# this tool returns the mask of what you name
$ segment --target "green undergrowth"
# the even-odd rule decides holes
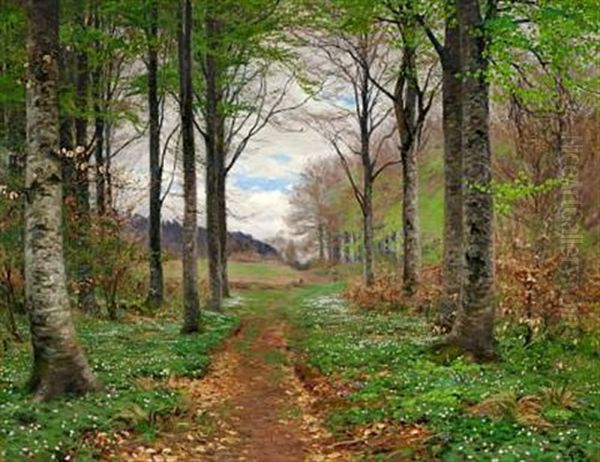
[[[24,390],[30,365],[30,350],[27,342],[9,352],[0,362],[0,459],[9,461],[32,460],[38,461],[61,460],[68,454],[75,454],[78,461],[94,459],[91,450],[82,445],[82,437],[86,434],[100,431],[110,433],[120,429],[133,429],[152,439],[159,417],[176,411],[182,404],[182,396],[165,386],[166,379],[171,376],[200,377],[206,372],[211,353],[235,327],[238,321],[235,316],[206,313],[203,319],[205,326],[201,334],[183,335],[179,333],[180,323],[165,319],[140,319],[133,323],[120,323],[82,317],[77,320],[78,333],[93,368],[104,385],[102,391],[88,396],[35,404]]]
[[[494,461],[596,461],[600,460],[600,445],[598,435],[600,424],[600,338],[598,334],[580,339],[540,340],[526,347],[516,334],[505,334],[498,340],[502,361],[481,366],[459,358],[446,361],[432,355],[430,347],[436,340],[425,319],[404,310],[389,314],[351,310],[336,296],[342,286],[332,284],[297,290],[286,312],[295,328],[294,346],[310,366],[334,381],[344,382],[351,391],[343,406],[330,411],[328,422],[333,431],[341,435],[371,424],[382,422],[397,425],[421,424],[427,428],[429,435],[425,442],[428,460],[459,461],[469,460]],[[416,461],[422,452],[410,456]]]

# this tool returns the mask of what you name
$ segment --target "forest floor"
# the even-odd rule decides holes
[[[599,461],[600,447],[595,430],[600,418],[600,372],[597,368],[599,337],[595,332],[573,341],[570,337],[542,339],[525,346],[518,332],[499,332],[500,362],[480,365],[459,357],[437,357],[431,353],[430,345],[437,340],[425,315],[405,309],[374,311],[352,308],[339,296],[344,283],[298,284],[243,290],[231,311],[242,320],[239,329],[217,352],[205,377],[171,379],[170,386],[186,396],[187,407],[160,424],[153,440],[147,441],[139,437],[128,437],[104,460],[161,461],[245,461],[252,462],[353,461],[462,461],[473,460],[511,462],[525,460],[548,461]]]
[[[201,461],[293,462],[316,461],[497,461],[501,462],[569,460],[599,462],[600,442],[596,434],[600,421],[600,330],[593,327],[575,332],[565,330],[558,336],[540,336],[527,344],[520,330],[499,324],[496,335],[501,361],[480,365],[461,357],[433,355],[430,346],[437,341],[426,312],[404,308],[366,310],[351,306],[341,295],[346,283],[329,281],[353,277],[349,268],[340,268],[331,273],[293,272],[282,275],[278,267],[239,264],[232,270],[235,296],[227,302],[224,314],[203,313],[204,332],[186,337],[179,334],[180,311],[176,306],[155,316],[129,315],[119,322],[76,316],[77,331],[93,366],[105,386],[103,392],[41,405],[32,403],[24,388],[29,366],[29,341],[15,346],[0,364],[0,461],[95,460],[153,462]]]
[[[293,355],[288,346],[289,327],[282,306],[288,299],[282,290],[263,290],[245,297],[244,307],[240,310],[241,326],[215,355],[207,375],[199,379],[184,378],[172,380],[170,385],[185,394],[187,405],[185,411],[164,422],[155,440],[150,444],[144,444],[139,439],[125,440],[103,455],[104,460],[161,461],[250,461],[273,462],[324,461],[350,461],[349,455],[339,450],[315,409],[316,398],[309,393],[295,372]]]

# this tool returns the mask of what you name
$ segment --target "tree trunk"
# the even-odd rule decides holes
[[[77,268],[78,290],[78,306],[87,313],[97,313],[97,306],[95,292],[95,284],[90,260],[91,256],[88,252],[90,245],[91,224],[89,180],[89,173],[88,169],[89,155],[87,147],[88,109],[89,70],[87,53],[80,50],[77,54],[76,87],[76,106],[80,114],[75,120],[75,134],[76,154],[80,153],[76,158],[75,181],[77,212],[76,228],[79,263]],[[79,27],[86,27],[85,12],[85,2],[82,1],[79,6],[82,10],[79,14]]]
[[[190,333],[199,331],[200,313],[197,270],[198,270],[197,253],[197,203],[196,166],[194,136],[192,70],[192,47],[191,43],[192,27],[192,11],[191,0],[181,0],[181,10],[179,42],[180,105],[183,154],[184,188],[184,194],[183,251],[183,282],[184,304],[184,322],[182,328],[182,333]]]
[[[414,44],[407,44],[404,48],[404,56],[401,74],[398,78],[396,89],[395,110],[396,119],[400,134],[401,145],[400,149],[403,181],[402,219],[403,227],[403,291],[410,296],[414,295],[417,290],[420,276],[421,256],[420,233],[418,209],[418,196],[417,131],[421,128],[417,126],[417,108],[418,90],[417,86],[416,50]]]
[[[162,172],[160,156],[160,137],[158,83],[158,53],[157,49],[158,31],[158,1],[153,0],[150,7],[151,22],[148,31],[148,38],[150,42],[148,48],[148,95],[149,117],[149,150],[150,188],[149,219],[149,271],[150,279],[149,284],[148,303],[152,306],[160,306],[163,301],[163,274],[161,248],[161,194]]]
[[[479,359],[490,359],[495,356],[493,330],[494,324],[494,302],[493,237],[493,200],[489,189],[491,181],[491,157],[489,135],[489,87],[486,81],[487,59],[485,55],[485,36],[483,30],[483,21],[478,0],[458,0],[457,5],[457,14],[460,32],[461,72],[463,83],[462,141],[464,166],[464,180],[467,187],[464,192],[464,221],[465,243],[463,252],[465,263],[463,277],[460,309],[449,340],[468,351]]]
[[[228,274],[228,261],[227,246],[228,242],[227,219],[226,192],[226,176],[224,171],[219,176],[219,192],[218,196],[219,208],[219,224],[220,254],[221,275],[222,291],[222,296],[226,298],[230,297]]]
[[[30,316],[33,351],[33,365],[30,386],[37,400],[45,400],[71,393],[83,393],[98,388],[97,381],[77,341],[69,307],[63,253],[62,222],[62,187],[61,164],[57,154],[59,150],[58,73],[59,48],[58,43],[59,9],[58,0],[29,0],[27,4],[29,22],[28,45],[27,126],[28,157],[26,171],[26,186],[29,193],[26,205],[25,222],[26,233],[25,250],[26,299]]]
[[[95,131],[96,143],[95,148],[96,178],[96,210],[99,215],[104,215],[106,212],[106,192],[105,170],[106,170],[104,158],[104,134],[105,130],[104,119],[100,116],[96,116],[95,125]]]
[[[372,194],[372,185],[369,180],[365,180],[365,187],[363,217],[363,277],[364,283],[368,286],[372,286],[374,282],[374,272],[373,268],[374,264],[373,245],[373,217]]]
[[[112,179],[111,172],[112,140],[112,126],[111,122],[105,122],[105,134],[104,138],[105,152],[104,160],[105,158],[105,171],[104,175],[105,181],[105,197],[106,209],[112,214],[113,208],[113,204]]]
[[[222,297],[223,293],[221,259],[221,244],[219,209],[220,177],[222,173],[220,166],[221,159],[218,145],[220,100],[219,100],[217,59],[219,27],[218,22],[208,10],[206,18],[207,48],[205,65],[206,79],[206,208],[207,248],[210,298],[209,305],[210,310],[220,311],[222,307]],[[213,8],[209,5],[208,9]]]
[[[443,283],[438,315],[438,325],[447,333],[452,327],[459,304],[460,299],[463,264],[463,185],[462,170],[463,160],[461,134],[462,115],[461,101],[462,87],[461,78],[458,74],[460,70],[459,54],[460,40],[458,29],[454,22],[456,18],[452,17],[447,20],[445,36],[445,53],[441,59],[443,70],[442,92],[443,102],[444,160],[444,184],[445,190],[442,275]]]
[[[92,88],[94,104],[95,122],[95,145],[94,150],[95,166],[96,208],[98,215],[104,215],[106,212],[106,191],[105,171],[104,144],[105,124],[103,112],[104,108],[102,103],[104,99],[102,66],[98,65],[94,69],[92,77]],[[100,21],[97,2],[96,1],[94,15],[94,26],[98,31],[100,28]],[[95,46],[98,56],[100,52],[100,44],[96,42]]]
[[[350,232],[344,232],[343,235],[343,261],[347,264],[352,263],[351,248],[351,236]]]
[[[319,223],[318,228],[318,233],[319,255],[319,259],[322,263],[325,259],[325,238],[324,233],[325,235],[324,227],[322,223]]]
[[[416,150],[413,146],[408,152],[404,152],[402,157],[403,177],[403,208],[402,212],[403,226],[403,289],[406,294],[410,296],[415,294],[417,290],[420,278],[421,257],[420,232],[418,209],[418,172]]]
[[[370,88],[369,71],[368,65],[362,64],[362,71],[360,87],[360,95],[361,101],[359,115],[359,123],[361,150],[361,157],[363,176],[363,202],[362,206],[363,222],[363,279],[366,286],[372,286],[374,282],[374,254],[373,207],[373,202],[374,164],[371,158],[371,148],[370,144],[372,131],[369,125],[371,116]]]

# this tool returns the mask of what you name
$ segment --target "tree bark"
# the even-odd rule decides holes
[[[69,307],[63,253],[62,222],[62,185],[61,164],[59,156],[58,71],[59,48],[58,41],[59,5],[57,0],[28,0],[27,7],[29,25],[28,38],[27,137],[28,155],[26,171],[26,187],[29,192],[25,216],[26,223],[25,258],[26,298],[30,316],[33,351],[33,367],[29,385],[37,400],[46,400],[69,393],[83,393],[97,389],[98,383],[77,341]]]
[[[372,286],[374,282],[374,272],[373,268],[374,264],[373,243],[373,216],[372,193],[372,184],[370,180],[365,179],[364,190],[363,226],[363,280],[367,286]]]
[[[182,333],[190,333],[199,331],[200,315],[200,307],[198,290],[197,263],[197,199],[195,145],[194,140],[192,66],[192,47],[191,43],[192,25],[192,9],[191,0],[181,0],[181,9],[179,41],[180,106],[183,153],[184,192],[183,253],[183,268],[184,322],[182,328]]]
[[[443,72],[442,91],[443,107],[444,157],[444,186],[445,190],[442,276],[443,280],[442,295],[438,309],[438,325],[447,333],[452,327],[460,301],[463,261],[463,164],[462,141],[462,107],[461,103],[462,91],[459,56],[460,39],[458,28],[455,23],[455,16],[447,19],[445,35],[444,53],[441,57]]]
[[[369,126],[369,120],[371,116],[370,85],[368,64],[366,62],[362,64],[362,72],[360,86],[360,95],[361,101],[359,115],[360,145],[360,150],[363,174],[363,202],[362,206],[363,222],[363,278],[366,286],[372,286],[374,282],[374,255],[373,204],[374,163],[371,158],[371,146],[370,146],[372,130]],[[362,54],[367,50],[361,49]]]
[[[106,212],[106,181],[105,177],[106,171],[104,152],[105,147],[104,145],[105,123],[103,112],[104,108],[102,103],[104,100],[102,65],[97,65],[94,70],[92,76],[92,89],[94,102],[95,124],[95,141],[94,152],[95,164],[96,208],[98,215],[104,215]],[[100,27],[100,20],[97,1],[94,5],[94,26],[98,31]],[[96,42],[95,46],[98,56],[100,51],[100,44]]]
[[[104,138],[105,126],[103,117],[98,115],[97,114],[95,122],[95,133],[96,141],[94,153],[95,157],[96,169],[96,210],[99,215],[106,215],[106,184],[105,175],[106,169],[104,155]]]
[[[147,66],[148,76],[149,133],[150,137],[149,144],[150,192],[149,213],[149,284],[148,303],[152,306],[160,306],[163,301],[163,285],[164,287],[161,247],[161,194],[162,172],[160,154],[160,135],[159,112],[158,81],[158,53],[157,49],[158,31],[158,0],[153,0],[150,6],[150,24],[148,30],[148,62]]]
[[[206,149],[206,216],[207,238],[207,251],[210,295],[209,306],[211,310],[220,311],[222,307],[222,299],[223,293],[221,260],[222,262],[219,210],[219,198],[222,170],[220,166],[224,159],[220,158],[220,151],[218,146],[220,101],[219,93],[218,72],[219,25],[211,10],[214,6],[209,5],[206,17],[207,48],[205,64],[206,80],[206,133],[205,137]]]
[[[226,190],[226,177],[224,167],[222,172],[219,176],[219,192],[218,196],[219,208],[219,235],[221,275],[222,292],[222,296],[226,298],[230,297],[230,293],[228,275],[228,257],[227,248],[228,242],[227,219]],[[224,153],[222,158],[224,159]]]
[[[324,233],[325,235],[324,227],[322,223],[318,223],[318,233],[319,255],[319,259],[322,263],[325,259],[325,238]]]
[[[112,179],[111,172],[112,140],[112,123],[109,121],[105,121],[105,135],[104,137],[105,153],[104,157],[105,161],[105,190],[106,198],[105,196],[106,209],[112,213],[114,209],[113,205]]]
[[[464,165],[464,179],[466,186],[464,193],[464,222],[465,242],[463,251],[465,263],[464,267],[460,309],[449,340],[468,351],[479,359],[492,359],[495,355],[493,330],[494,326],[494,279],[493,256],[493,202],[490,190],[491,175],[491,156],[489,134],[489,87],[486,80],[487,60],[485,53],[486,42],[483,27],[483,21],[478,0],[457,0],[457,14],[460,33],[460,43],[461,73],[463,80],[462,142]]]
[[[80,153],[76,158],[75,181],[77,212],[76,226],[78,254],[80,259],[77,270],[78,288],[78,306],[87,313],[97,313],[97,306],[95,292],[95,285],[89,252],[91,228],[91,218],[88,163],[89,159],[87,130],[88,132],[88,114],[89,106],[88,92],[90,76],[88,62],[88,57],[86,51],[78,50],[76,61],[76,104],[79,114],[75,120],[75,134],[76,154]],[[79,5],[81,10],[78,14],[78,25],[84,29],[87,25],[85,16],[86,6],[85,1],[81,1]]]
[[[417,86],[416,50],[414,45],[408,43],[404,48],[404,55],[402,69],[396,87],[395,112],[397,124],[399,128],[401,145],[400,149],[403,183],[402,220],[403,226],[403,291],[410,296],[414,295],[417,290],[420,276],[421,258],[420,231],[418,209],[418,193],[417,132],[420,128],[416,123],[424,123],[421,121],[417,122],[417,105],[418,91]],[[401,92],[406,94],[397,94]]]

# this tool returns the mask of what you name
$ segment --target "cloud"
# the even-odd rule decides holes
[[[283,153],[279,153],[272,156],[273,159],[282,164],[286,164],[290,162],[291,160],[290,156],[287,154]]]
[[[286,229],[285,217],[289,211],[288,192],[307,164],[331,154],[330,146],[318,133],[308,128],[297,114],[285,113],[279,117],[276,126],[269,125],[249,143],[245,151],[231,170],[228,180],[228,221],[230,230],[237,230],[250,233],[261,239],[267,239]],[[148,140],[147,135],[123,151],[114,161],[117,166],[135,174],[141,184],[135,191],[135,212],[146,215],[148,210]],[[181,219],[183,214],[183,203],[181,181],[181,165],[175,167],[175,179],[164,204],[163,219]],[[198,165],[198,189],[199,221],[202,226],[205,222],[204,209],[204,170]],[[163,132],[163,141],[178,121],[178,112],[175,104],[169,104],[165,118]],[[327,105],[324,101],[311,100],[299,111],[303,114],[322,112]],[[307,96],[299,87],[295,86],[286,97],[285,105],[293,105]],[[172,157],[167,157],[162,188],[169,184],[174,166]],[[116,147],[133,134],[133,130],[123,126],[117,133]],[[203,141],[198,135],[196,144],[198,155],[203,156]]]

